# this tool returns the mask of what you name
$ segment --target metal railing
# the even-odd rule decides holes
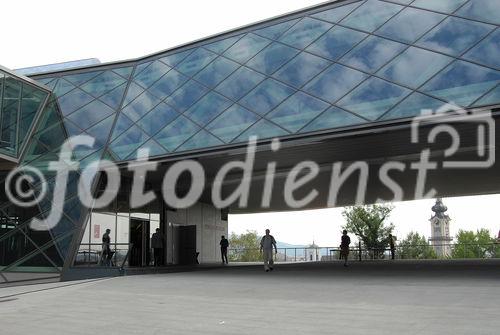
[[[94,266],[117,267],[122,269],[127,265],[132,245],[131,243],[110,243],[111,258],[107,254],[103,254],[103,247],[102,243],[82,243],[76,255],[74,262],[74,266],[85,266],[90,267]]]
[[[461,259],[465,258],[474,259],[479,259],[500,258],[500,242],[495,243],[477,244],[461,244],[417,245],[395,245],[394,250],[394,259],[420,260],[429,259]],[[323,261],[332,261],[340,259],[340,247],[301,247],[299,248],[277,248],[277,253],[275,257],[275,261],[282,262],[300,262]],[[390,247],[380,248],[367,248],[359,244],[349,248],[349,254],[348,259],[361,261],[366,260],[388,260],[392,259],[392,251]],[[262,259],[259,248],[228,248],[228,260],[235,262],[256,262]]]

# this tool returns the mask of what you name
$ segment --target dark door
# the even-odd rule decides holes
[[[189,226],[179,226],[179,263],[183,265],[197,264],[196,236],[196,225],[191,225]]]
[[[129,266],[147,266],[150,261],[150,256],[149,249],[150,251],[149,226],[149,221],[135,218],[130,218],[130,238],[131,248],[129,258]]]

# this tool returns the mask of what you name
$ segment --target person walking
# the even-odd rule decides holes
[[[389,234],[389,243],[391,255],[391,259],[394,260],[395,258],[395,251],[394,236],[393,238],[392,234]]]
[[[155,232],[152,236],[151,239],[151,247],[153,248],[154,258],[154,265],[155,267],[160,266],[162,265],[163,251],[163,237],[160,232],[160,228],[157,228]]]
[[[341,246],[340,244],[341,250],[341,257],[345,258],[344,259],[344,267],[346,267],[348,266],[347,261],[348,263],[349,250],[349,246],[351,242],[350,238],[347,234],[347,230],[343,230],[343,234],[341,238]]]
[[[111,261],[111,256],[112,256],[111,252],[110,243],[111,243],[110,234],[111,230],[110,229],[106,229],[106,230],[102,237],[102,249],[100,261],[100,264],[103,265],[109,266]]]
[[[273,251],[273,246],[276,254],[277,254],[277,247],[275,238],[271,235],[270,234],[270,230],[266,228],[265,233],[266,233],[262,238],[260,244],[260,250],[261,254],[263,253],[264,268],[266,272],[272,271],[274,263],[272,251]]]
[[[228,264],[227,252],[228,252],[229,241],[226,239],[224,235],[222,235],[221,238],[220,244],[221,252],[222,264]]]

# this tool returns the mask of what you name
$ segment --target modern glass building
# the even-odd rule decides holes
[[[217,260],[217,240],[219,232],[227,232],[227,222],[222,214],[207,201],[192,210],[174,211],[154,202],[141,210],[133,211],[126,207],[127,187],[107,210],[92,211],[83,207],[76,196],[79,173],[73,172],[68,183],[69,188],[64,197],[64,215],[51,231],[30,231],[29,223],[33,217],[43,217],[50,211],[54,176],[47,168],[49,162],[56,161],[61,144],[70,136],[86,133],[97,140],[92,148],[77,148],[74,159],[80,161],[80,170],[91,162],[104,158],[120,163],[135,160],[140,149],[148,148],[154,159],[166,162],[191,157],[208,157],[244,147],[250,136],[257,136],[261,147],[276,137],[293,145],[303,140],[405,124],[424,109],[436,109],[449,102],[467,109],[499,107],[500,98],[500,0],[378,0],[356,1],[345,0],[332,2],[275,18],[135,60],[87,66],[75,69],[31,75],[29,80],[6,70],[0,72],[1,140],[0,152],[5,175],[14,166],[33,166],[43,171],[48,182],[48,194],[43,202],[29,209],[20,209],[3,198],[0,208],[0,281],[31,278],[42,273],[57,277],[96,257],[93,246],[107,227],[111,229],[117,255],[129,253],[127,262],[140,267],[149,264],[146,248],[148,238],[133,240],[138,236],[149,236],[157,226],[164,232],[167,245],[180,235],[191,233],[174,230],[176,219],[181,227],[197,220],[195,248],[205,262]],[[182,263],[181,256],[172,249],[165,256],[170,263]],[[29,186],[36,190],[42,187],[34,182]],[[129,249],[132,242],[142,250]],[[133,229],[141,232],[133,236]]]

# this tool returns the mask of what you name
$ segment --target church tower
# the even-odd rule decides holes
[[[435,251],[438,257],[447,257],[451,256],[451,243],[453,239],[450,236],[449,225],[451,220],[449,216],[445,213],[447,211],[447,207],[442,203],[442,198],[437,198],[435,205],[431,208],[434,213],[430,219],[431,227],[431,237],[429,240]]]

